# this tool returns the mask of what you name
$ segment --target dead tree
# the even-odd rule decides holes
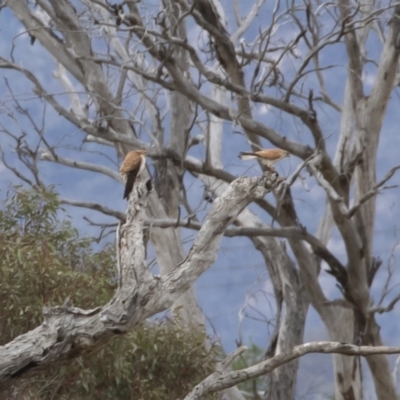
[[[10,0],[5,4],[18,20],[36,49],[39,43],[54,64],[54,77],[65,94],[61,102],[55,89],[15,58],[14,41],[9,56],[0,58],[0,67],[20,74],[32,85],[34,94],[80,131],[86,143],[115,148],[120,158],[131,148],[146,147],[156,167],[155,190],[148,197],[145,222],[151,226],[150,241],[154,247],[163,278],[175,273],[177,265],[186,265],[178,226],[203,230],[187,197],[186,171],[205,187],[208,197],[219,198],[236,178],[223,163],[222,152],[233,134],[222,129],[224,123],[243,134],[243,142],[254,150],[272,145],[286,150],[299,159],[326,195],[326,210],[314,236],[300,223],[298,206],[291,195],[296,174],[275,191],[275,204],[259,197],[255,202],[266,218],[260,218],[248,208],[237,214],[226,234],[247,236],[263,257],[271,280],[276,301],[277,323],[266,354],[269,358],[302,343],[305,319],[309,304],[317,311],[332,340],[379,347],[383,342],[374,314],[392,310],[397,301],[381,308],[372,304],[371,287],[380,263],[372,254],[376,209],[376,196],[399,167],[393,166],[379,182],[376,177],[377,155],[382,125],[391,95],[398,82],[400,11],[398,4],[340,0],[335,4],[305,3],[281,5],[278,0],[270,10],[264,0],[255,1],[245,18],[241,17],[240,2],[234,1],[235,28],[228,24],[219,0],[161,1],[161,9],[144,9],[139,3],[128,1],[122,5],[124,12],[115,14],[115,8],[106,1],[83,0],[75,6],[69,0],[37,0],[35,7],[22,0]],[[2,124],[2,131],[15,143],[16,157],[25,170],[16,168],[3,155],[3,161],[16,176],[29,184],[43,185],[40,162],[44,161],[103,174],[114,180],[120,179],[115,170],[79,159],[63,157],[40,124],[15,93],[12,83],[8,82],[10,100],[3,100],[2,105],[12,120],[18,122],[17,114],[31,123],[30,139],[26,140],[24,130]],[[362,398],[362,385],[359,358],[334,354],[336,399]],[[387,358],[383,353],[371,353],[367,358],[378,399],[396,399],[396,393]],[[271,372],[269,396],[285,399],[294,398],[298,364],[292,363]],[[337,60],[325,61],[339,47],[348,56],[342,66],[348,70],[342,105],[338,104],[329,85]],[[188,283],[181,298],[174,297],[175,310],[181,310],[185,323],[201,326],[205,320]],[[368,61],[368,39],[373,34],[381,44],[381,54],[374,60],[375,74],[368,96],[363,76]],[[342,293],[341,298],[329,298],[318,280],[321,266],[325,264]],[[332,132],[322,118],[324,114],[341,121],[334,159],[329,156],[327,139]],[[125,215],[102,204],[63,198],[64,203],[96,210],[124,221]],[[347,255],[344,263],[327,248],[334,227],[338,230]],[[266,111],[273,110],[286,124],[279,132],[275,122],[263,117]],[[187,153],[196,146],[204,151],[204,157],[194,157]],[[177,210],[180,206],[187,211],[188,219],[182,222]],[[267,15],[261,26],[257,26],[256,17],[263,12]],[[293,255],[292,260],[279,238],[284,238]],[[272,228],[268,221],[275,221],[279,228]],[[38,137],[37,145],[32,145],[34,134]]]

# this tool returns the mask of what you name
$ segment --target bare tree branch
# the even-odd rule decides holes
[[[77,161],[58,156],[48,151],[43,151],[40,156],[40,159],[44,161],[49,161],[53,162],[73,168],[90,171],[94,172],[101,173],[112,178],[117,181],[122,182],[121,176],[116,172],[106,167],[99,165],[89,163],[82,161]]]
[[[395,306],[400,299],[400,294],[399,294],[386,306],[374,307],[369,310],[371,314],[372,313],[379,313],[381,314],[386,312],[390,312]]]
[[[150,316],[166,309],[214,262],[220,241],[226,228],[247,205],[255,198],[261,198],[277,184],[277,174],[269,173],[260,178],[240,178],[233,182],[225,193],[215,201],[207,219],[186,258],[170,273],[160,278],[152,276],[145,263],[143,240],[143,223],[148,194],[148,183],[141,182],[135,187],[129,201],[127,216],[127,223],[120,227],[119,246],[120,283],[114,298],[107,304],[92,310],[84,310],[68,305],[51,308],[44,311],[44,323],[30,332],[16,338],[8,344],[0,347],[0,387],[5,388],[20,376],[33,373],[71,356],[76,356],[109,340],[112,336],[127,332]],[[25,349],[21,353],[21,345]]]
[[[111,216],[116,218],[122,222],[126,222],[126,218],[125,213],[120,212],[116,211],[98,203],[92,202],[87,202],[71,199],[60,197],[59,200],[61,204],[65,204],[70,205],[76,207],[78,207],[90,209],[98,211],[104,214],[105,215]]]
[[[373,189],[366,193],[363,197],[359,199],[358,203],[353,206],[347,213],[347,218],[351,218],[357,211],[361,206],[363,204],[378,193],[380,188],[391,178],[398,169],[400,169],[400,165],[392,168],[381,181],[374,186]]]
[[[357,346],[349,343],[333,342],[311,342],[297,346],[290,350],[273,357],[265,361],[245,369],[227,372],[222,369],[215,372],[194,388],[192,392],[185,397],[185,400],[197,400],[208,394],[217,392],[242,382],[270,373],[275,369],[282,365],[306,354],[315,353],[351,355],[367,357],[371,355],[384,354],[400,354],[400,347],[396,347],[380,346],[376,347],[370,346]],[[244,349],[239,347],[238,351],[229,356],[231,358],[241,353]]]

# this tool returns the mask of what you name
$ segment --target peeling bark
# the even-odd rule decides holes
[[[307,5],[305,12],[289,8],[278,15],[279,1],[272,12],[271,26],[262,28],[252,46],[239,36],[247,29],[264,1],[258,0],[246,18],[240,18],[239,4],[235,1],[235,13],[238,29],[233,35],[229,34],[218,0],[163,1],[163,10],[151,22],[134,1],[124,5],[128,13],[120,27],[116,27],[107,2],[83,0],[87,16],[101,19],[95,22],[109,47],[106,55],[93,52],[91,32],[69,0],[37,0],[38,4],[54,25],[50,26],[24,0],[11,0],[7,5],[28,31],[57,61],[57,78],[70,94],[71,110],[63,106],[28,69],[11,60],[0,59],[0,67],[18,71],[33,84],[35,93],[95,142],[116,148],[120,157],[133,148],[145,145],[156,162],[158,173],[157,192],[149,194],[146,222],[159,221],[149,229],[163,278],[153,278],[138,264],[145,285],[160,285],[186,263],[178,229],[170,221],[179,219],[178,209],[183,203],[182,177],[187,170],[227,189],[235,177],[224,170],[220,157],[222,149],[222,124],[228,122],[243,129],[252,147],[258,150],[262,138],[305,160],[309,170],[328,195],[326,211],[316,238],[300,225],[288,185],[275,188],[277,207],[258,197],[256,202],[266,214],[273,215],[281,227],[273,232],[247,209],[235,217],[237,227],[222,231],[227,235],[246,234],[263,255],[273,283],[281,320],[270,355],[279,356],[281,351],[301,342],[307,301],[316,309],[333,340],[380,345],[382,340],[371,306],[370,289],[376,268],[372,255],[377,187],[375,169],[382,122],[396,79],[400,49],[400,5],[394,4],[379,10],[374,2],[360,0],[356,6],[348,0],[337,0],[339,12],[332,31],[326,31],[313,4]],[[348,79],[343,107],[338,106],[327,94],[319,58],[324,47],[343,42],[348,54]],[[309,73],[312,60],[322,95],[318,101],[342,113],[341,134],[333,163],[326,150],[325,139],[328,135],[319,124],[312,91],[308,97],[308,109],[300,106],[304,101],[307,84],[303,79]],[[79,353],[85,337],[76,325],[77,339],[64,342],[65,320],[73,321],[76,314],[85,323],[96,319],[108,306],[89,311],[80,310],[67,306],[45,312],[51,335],[60,335],[67,351]],[[356,358],[338,354],[333,357],[336,399],[361,398],[361,379],[359,363]],[[289,138],[256,119],[254,110],[261,105],[287,115],[304,125],[314,141],[314,148]],[[393,13],[390,22],[377,33],[383,44],[380,59],[376,61],[377,75],[369,97],[365,96],[362,75],[367,56],[366,45],[369,33],[379,17]],[[367,357],[379,400],[395,399],[395,387],[392,382],[387,357],[375,354]],[[185,275],[187,271],[178,277],[188,291],[183,297],[175,297],[175,286],[170,282],[166,304],[183,305],[182,314],[184,320],[201,325],[204,321]],[[293,397],[296,367],[295,361],[270,373],[271,389],[277,397],[286,399]],[[190,129],[195,123],[203,129],[205,122],[196,120],[197,111],[207,117],[208,126],[205,162],[195,162],[186,155],[190,143],[206,143],[201,139],[190,138]],[[51,147],[40,159],[103,174],[113,179],[120,180],[114,170],[101,166],[61,157]],[[322,260],[328,263],[330,272],[343,290],[344,299],[327,299],[318,281]],[[129,106],[121,106],[126,79],[145,105],[145,124]],[[200,53],[198,44],[192,43],[184,28],[188,16],[207,34],[209,52]],[[347,261],[343,264],[326,247],[334,225],[338,228],[346,249]],[[163,117],[157,95],[151,97],[152,91],[167,91],[171,133],[167,140],[164,136]],[[287,41],[274,35],[281,27],[276,20],[283,17],[295,23],[299,31],[295,39]],[[95,209],[125,222],[124,214],[95,203],[63,198],[65,203]],[[46,356],[36,354],[24,360],[15,375],[47,365]],[[100,121],[93,121],[74,90],[86,92],[93,102]],[[283,76],[280,65],[285,57],[290,58],[296,71],[292,81]],[[100,325],[100,342],[129,328],[119,322],[115,333]],[[115,92],[104,71],[114,67],[119,73]],[[294,256],[293,262],[277,240],[273,235],[287,238]],[[137,136],[132,121],[148,130],[148,143]],[[274,87],[283,97],[276,98],[263,93],[268,86]],[[268,55],[277,39],[283,46],[273,50],[279,56],[272,60]],[[203,232],[204,226],[188,218],[187,223]],[[142,315],[136,310],[130,324],[140,323]],[[120,234],[123,243],[129,230],[124,224]],[[302,44],[306,54],[295,55],[296,47]],[[62,355],[55,343],[49,345],[50,350]],[[130,298],[129,286],[118,289]],[[221,189],[212,189],[219,196],[223,196]],[[150,300],[144,296],[145,309]],[[289,375],[290,385],[283,385]],[[105,129],[98,123],[107,121]],[[132,52],[131,45],[141,49]],[[230,97],[232,105],[223,100]],[[351,199],[356,205],[349,209]],[[350,198],[355,187],[355,199]],[[163,308],[155,304],[153,310]]]
[[[0,347],[0,390],[8,387],[20,377],[30,376],[43,369],[64,361],[72,357],[76,357],[87,351],[93,351],[111,338],[128,332],[147,318],[170,307],[195,281],[199,276],[213,264],[225,229],[234,221],[237,216],[251,201],[262,197],[280,183],[277,174],[269,173],[260,178],[240,178],[233,182],[228,188],[215,202],[204,224],[185,259],[171,272],[160,277],[152,275],[146,266],[143,239],[143,224],[149,193],[149,183],[141,181],[136,184],[129,200],[126,223],[119,228],[117,238],[119,283],[117,292],[109,303],[91,310],[83,310],[68,304],[43,310],[44,322],[37,328],[16,338],[6,345]]]

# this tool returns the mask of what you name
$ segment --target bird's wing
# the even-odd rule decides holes
[[[135,151],[130,151],[132,152],[128,152],[120,168],[120,173],[123,174],[127,174],[132,171],[136,169],[139,169],[141,164],[142,160],[141,154],[140,154]]]
[[[280,159],[282,156],[282,150],[278,149],[269,149],[265,150],[258,151],[254,154],[256,154],[260,157],[268,159],[272,161],[275,160]]]
[[[123,199],[128,199],[130,194],[132,190],[136,179],[142,168],[144,163],[144,159],[141,154],[136,151],[130,151],[126,156],[120,168],[120,173],[126,176],[126,181],[124,195]]]

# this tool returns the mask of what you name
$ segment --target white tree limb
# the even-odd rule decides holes
[[[77,161],[58,156],[56,156],[49,151],[43,151],[40,156],[40,159],[44,161],[49,161],[53,162],[73,168],[95,172],[104,174],[104,175],[108,176],[117,181],[122,182],[122,178],[121,178],[120,174],[108,168],[103,166],[85,162],[83,161]]]
[[[91,310],[83,310],[67,305],[50,308],[44,311],[44,322],[37,328],[16,338],[12,342],[0,347],[0,389],[7,387],[17,378],[28,373],[34,373],[72,356],[76,356],[105,342],[115,335],[126,333],[147,318],[170,307],[173,303],[214,262],[225,229],[250,202],[257,198],[261,198],[279,182],[277,173],[268,173],[259,178],[240,178],[233,182],[221,197],[216,199],[206,221],[193,244],[185,260],[170,273],[161,277],[153,277],[145,263],[145,252],[143,242],[143,223],[148,194],[148,183],[139,182],[134,188],[128,204],[127,221],[121,228],[119,234],[119,248],[120,284],[112,300],[107,304]]]
[[[116,218],[122,222],[125,222],[126,218],[126,214],[109,208],[101,204],[93,202],[86,202],[73,199],[69,199],[61,197],[60,196],[59,200],[61,204],[65,204],[70,205],[76,207],[78,207],[90,209],[101,212],[105,215],[111,216]]]
[[[232,42],[236,42],[247,30],[254,19],[256,17],[262,6],[265,2],[265,0],[258,0],[252,7],[250,11],[244,19],[240,19],[240,23],[238,28],[235,33],[232,34],[230,38]],[[236,10],[238,5],[235,4],[235,12]],[[238,17],[237,20],[239,21]]]
[[[381,181],[374,186],[369,192],[365,193],[353,207],[346,214],[347,218],[351,218],[364,203],[377,194],[379,190],[394,174],[399,168],[400,170],[400,165],[392,168]]]
[[[400,354],[400,347],[376,346],[357,346],[349,343],[335,342],[311,342],[297,346],[290,350],[284,352],[265,361],[244,369],[240,370],[225,372],[223,366],[195,387],[192,392],[185,397],[185,400],[197,400],[208,394],[217,392],[232,386],[270,373],[275,369],[291,361],[307,354],[314,353],[337,354],[369,357],[370,355],[389,354]],[[242,353],[243,349],[240,347],[238,353],[234,353],[234,355]]]

